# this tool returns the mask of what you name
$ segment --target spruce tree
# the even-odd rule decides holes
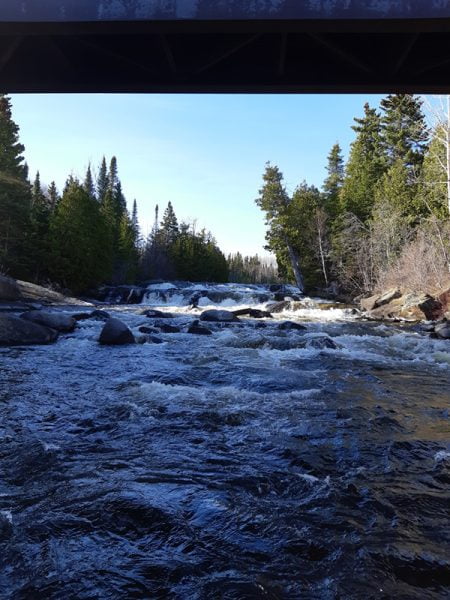
[[[323,188],[325,199],[325,208],[331,219],[334,219],[337,215],[339,211],[339,195],[344,179],[344,161],[340,146],[337,142],[333,146],[328,156],[326,169],[328,174],[323,184]]]
[[[32,188],[31,221],[31,234],[28,246],[30,255],[29,259],[30,261],[33,279],[38,281],[48,274],[47,270],[49,255],[49,226],[51,211],[49,200],[47,196],[42,191],[39,172],[38,170]]]
[[[169,201],[161,222],[159,231],[161,240],[166,247],[170,247],[176,239],[179,233],[179,230],[177,218],[171,202]]]
[[[12,119],[11,104],[8,96],[0,94],[0,269],[14,276],[23,278],[28,276],[28,267],[26,255],[26,245],[30,230],[30,218],[31,198],[30,187],[27,177],[27,168],[23,157],[24,147],[19,140],[19,128]]]
[[[381,119],[379,113],[366,103],[364,107],[364,118],[354,118],[356,124],[351,128],[358,134],[351,146],[349,159],[346,166],[344,179],[340,195],[341,211],[352,213],[364,223],[370,218],[374,200],[374,188],[386,169],[386,161],[383,149],[381,133]]]
[[[91,198],[95,199],[96,197],[94,181],[92,175],[90,164],[89,163],[86,173],[83,185],[84,188]]]
[[[289,225],[289,208],[291,201],[283,182],[283,175],[277,166],[267,163],[263,179],[263,186],[259,191],[259,196],[255,201],[265,214],[265,221],[268,228],[266,235],[267,244],[266,248],[276,255],[281,274],[292,274],[300,290],[304,291],[304,283],[297,252],[290,237],[292,230]]]
[[[105,157],[103,156],[98,173],[96,185],[97,189],[97,198],[100,203],[102,203],[105,196],[109,187],[108,171]]]
[[[429,134],[422,108],[422,101],[416,96],[409,94],[394,94],[389,96],[381,101],[381,108],[383,112],[382,121],[382,133],[383,145],[390,167],[400,159],[408,170],[411,177],[418,175],[427,145]]]
[[[90,197],[82,184],[72,177],[65,188],[63,195],[51,220],[50,226],[51,236],[51,278],[76,293],[80,293],[108,279],[110,272],[110,259],[107,246],[108,234],[104,221],[101,216],[97,201]]]
[[[60,198],[56,185],[54,181],[52,181],[49,186],[47,191],[48,201],[51,212],[53,212],[56,208],[59,202]]]

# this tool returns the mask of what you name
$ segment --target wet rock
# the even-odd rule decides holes
[[[61,332],[72,332],[74,329],[77,321],[70,315],[63,313],[43,311],[44,310],[32,310],[22,314],[21,318],[25,320],[30,321]]]
[[[305,346],[318,349],[338,349],[339,345],[331,338],[327,336],[320,336],[311,338],[307,342]]]
[[[255,319],[268,318],[272,318],[272,314],[270,312],[257,309],[249,308],[245,308],[232,311],[235,316],[243,316],[245,315]]]
[[[288,301],[283,300],[276,302],[270,303],[266,305],[266,309],[271,313],[279,313],[289,308],[290,306],[290,302]]]
[[[135,340],[133,335],[128,327],[123,322],[116,318],[110,318],[105,324],[102,330],[98,342],[103,345],[115,345],[134,344]]]
[[[91,312],[91,318],[97,319],[98,320],[102,320],[106,321],[110,318],[110,314],[106,311],[98,309],[97,309]]]
[[[157,324],[157,326],[162,333],[177,333],[181,332],[179,327],[167,324],[161,323],[162,324]]]
[[[407,293],[399,297],[392,300],[388,303],[366,312],[365,316],[371,320],[414,321],[420,321],[424,319],[430,320],[436,317],[438,306],[434,299],[427,294],[421,293]]]
[[[382,306],[388,304],[394,300],[401,297],[402,295],[401,291],[397,289],[392,289],[382,294],[377,294],[368,298],[364,298],[360,301],[361,309],[365,311],[370,311],[374,309]]]
[[[144,334],[150,334],[159,333],[159,330],[153,327],[142,326],[138,328],[139,332],[140,332]]]
[[[149,335],[148,337],[147,335],[147,342],[150,343],[156,344],[160,344],[164,343],[164,340],[153,335]]]
[[[171,313],[167,312],[160,311],[155,309],[146,309],[139,314],[144,315],[150,318],[173,318],[173,316]]]
[[[194,321],[189,327],[187,331],[187,333],[199,335],[210,335],[213,333],[209,329],[200,325],[198,321]]]
[[[225,322],[240,321],[237,317],[233,312],[225,310],[220,310],[212,309],[203,312],[200,316],[200,321],[219,322]]]
[[[135,343],[138,344],[142,344],[140,345],[147,343],[147,336],[145,335],[137,335],[139,336],[135,336]]]
[[[75,313],[71,315],[76,321],[87,320],[91,318],[91,313]]]
[[[9,315],[0,315],[0,345],[5,346],[44,344],[48,344],[56,341],[59,333],[55,330],[30,321],[27,321],[21,318]]]
[[[41,302],[45,304],[65,305],[93,306],[92,303],[68,296],[50,289],[28,282],[17,280],[16,282],[22,299]]]
[[[278,325],[278,329],[283,330],[304,330],[307,328],[303,325],[295,322],[289,321],[284,321]]]
[[[16,281],[14,279],[4,276],[0,275],[0,300],[19,300],[21,296],[19,288]]]
[[[450,339],[450,323],[446,321],[437,324],[434,329],[434,332],[437,337],[441,339]]]

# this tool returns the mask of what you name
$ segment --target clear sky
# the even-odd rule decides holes
[[[112,155],[117,155],[120,177],[129,207],[136,198],[143,234],[147,233],[152,224],[155,204],[159,204],[161,213],[170,200],[179,220],[197,219],[198,226],[211,230],[224,252],[239,251],[245,254],[264,254],[264,218],[254,202],[259,190],[266,160],[276,164],[284,174],[287,190],[292,191],[303,180],[320,187],[325,176],[326,158],[332,145],[338,141],[346,156],[353,137],[352,125],[354,116],[361,116],[365,101],[377,106],[382,96],[356,95],[74,95],[12,95],[13,117],[19,127],[31,178],[39,169],[42,182],[48,184],[54,179],[60,191],[70,172],[83,178],[89,161],[96,171],[103,154],[109,160]]]

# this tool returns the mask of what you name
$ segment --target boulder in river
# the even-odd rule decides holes
[[[163,323],[158,323],[157,326],[161,332],[162,333],[177,333],[181,332],[179,327]]]
[[[396,288],[389,290],[382,294],[377,294],[367,298],[363,298],[360,302],[361,308],[366,311],[370,311],[374,309],[389,303],[396,299],[401,297],[402,295],[401,291]]]
[[[75,329],[76,321],[71,315],[59,312],[52,312],[41,310],[32,310],[21,314],[21,318],[25,320],[30,321],[61,332],[71,332]]]
[[[191,334],[202,335],[210,335],[213,333],[209,329],[200,325],[198,320],[195,320],[189,327],[187,331],[187,333]]]
[[[268,318],[272,318],[272,314],[270,312],[258,309],[248,308],[242,308],[244,309],[239,309],[232,311],[235,316],[248,316],[255,319]]]
[[[266,305],[266,309],[271,313],[279,313],[286,309],[290,308],[290,301],[281,300],[283,301],[281,301],[270,303]]]
[[[98,342],[103,345],[115,345],[134,344],[135,340],[133,335],[129,328],[120,320],[116,318],[110,318],[105,324],[102,330]]]
[[[306,326],[302,325],[302,324],[291,321],[284,321],[278,325],[278,329],[283,330],[305,330]]]
[[[0,275],[0,300],[6,300],[10,301],[19,300],[21,297],[20,291],[16,281],[14,279],[4,276]]]
[[[203,312],[200,316],[200,321],[219,322],[235,322],[240,320],[238,318],[232,311],[211,309],[212,310],[207,310]]]
[[[0,345],[5,346],[44,344],[48,344],[56,341],[59,333],[55,330],[30,321],[27,321],[21,318],[9,315],[0,314]]]
[[[338,349],[339,347],[337,343],[329,336],[316,336],[318,337],[313,337],[307,340],[306,347],[314,348],[319,349]]]
[[[361,307],[366,307],[365,317],[374,320],[390,320],[399,321],[403,320],[410,321],[433,320],[442,316],[442,305],[440,301],[424,293],[416,293],[410,292],[404,294],[374,308],[368,309],[369,306],[379,303],[380,300],[366,299],[372,301],[369,303],[361,300]]]
[[[146,316],[150,318],[173,318],[172,314],[168,312],[164,312],[159,310],[153,309],[144,309],[140,314]]]
[[[150,334],[159,333],[159,331],[158,329],[154,327],[140,326],[138,329],[140,330],[138,331],[144,334]]]
[[[106,311],[98,309],[92,311],[90,315],[93,319],[99,320],[103,320],[105,321],[109,319],[110,317],[109,313]]]

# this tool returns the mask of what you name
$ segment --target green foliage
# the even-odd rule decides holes
[[[324,207],[326,211],[332,218],[336,218],[339,213],[339,196],[344,180],[344,160],[340,146],[337,142],[333,146],[328,156],[326,169],[328,174],[323,184],[324,198]]]
[[[27,254],[27,244],[30,233],[30,220],[31,192],[27,177],[27,170],[23,156],[24,147],[19,141],[19,128],[12,119],[10,98],[5,95],[0,95],[0,268],[11,275],[24,278],[29,275],[29,262]]]
[[[416,204],[418,213],[422,215],[433,215],[441,219],[448,218],[447,193],[447,187],[445,167],[446,161],[446,151],[445,146],[438,131],[436,132],[431,141],[429,149],[424,158],[422,170],[422,176],[420,181]]]
[[[51,245],[51,276],[53,280],[58,282],[76,293],[82,292],[106,280],[110,273],[110,259],[107,248],[108,231],[99,209],[98,203],[90,196],[78,181],[73,180],[67,186],[50,223]]]

